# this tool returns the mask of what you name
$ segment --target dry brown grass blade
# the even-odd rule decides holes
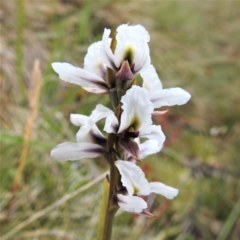
[[[16,175],[13,183],[12,190],[12,195],[8,203],[8,205],[7,209],[8,213],[6,216],[8,216],[11,211],[16,192],[20,183],[28,152],[29,147],[29,143],[31,136],[33,125],[38,113],[38,103],[40,94],[41,82],[42,78],[40,68],[40,64],[38,60],[35,60],[34,65],[32,77],[33,82],[32,87],[29,94],[29,103],[31,111],[31,112],[27,121],[25,129],[24,137],[24,141],[23,148],[21,153],[18,167]]]
[[[86,190],[93,186],[98,182],[105,178],[107,173],[108,172],[105,172],[97,177],[87,184],[71,193],[68,194],[64,196],[63,197],[47,207],[38,212],[34,214],[30,217],[24,221],[23,221],[7,233],[3,236],[2,236],[1,240],[6,240],[8,239],[25,227],[54,209],[58,207],[76,196]]]

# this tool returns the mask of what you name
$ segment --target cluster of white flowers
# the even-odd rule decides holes
[[[153,110],[164,106],[181,105],[186,103],[191,97],[189,93],[180,88],[163,89],[159,78],[153,65],[151,65],[150,53],[148,43],[150,39],[149,34],[142,25],[131,26],[127,24],[123,24],[118,27],[113,38],[110,38],[111,29],[105,29],[103,35],[102,40],[92,44],[89,48],[84,60],[84,68],[75,67],[67,63],[53,63],[52,66],[62,80],[79,85],[87,91],[94,93],[101,94],[108,93],[114,109],[112,110],[100,104],[98,104],[89,117],[81,114],[71,114],[70,120],[75,125],[81,127],[76,135],[77,143],[66,142],[59,145],[51,151],[51,156],[60,161],[75,160],[86,158],[94,158],[103,155],[111,165],[117,168],[119,176],[119,181],[115,183],[114,191],[111,197],[112,201],[125,211],[148,215],[146,210],[147,204],[140,196],[146,196],[153,192],[164,196],[169,199],[173,198],[178,194],[178,190],[158,182],[153,182],[149,183],[140,167],[136,165],[136,160],[140,160],[151,154],[159,152],[162,148],[165,138],[160,126],[154,125],[152,121],[152,115],[162,114],[162,112]],[[97,122],[105,118],[105,124],[103,130],[107,133],[107,137],[98,129]],[[137,85],[135,77],[139,73],[143,81],[141,87]]]

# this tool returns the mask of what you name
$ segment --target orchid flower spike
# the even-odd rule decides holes
[[[178,195],[178,190],[169,186],[164,185],[163,183],[157,182],[153,182],[149,183],[140,167],[139,167],[134,163],[127,161],[119,160],[115,162],[115,164],[119,171],[121,176],[121,181],[123,186],[126,190],[126,194],[118,193],[117,195],[118,203],[119,207],[125,211],[132,212],[139,214],[146,214],[147,203],[143,199],[137,196],[147,196],[151,193],[156,193],[162,195],[168,199],[172,199]]]
[[[111,29],[104,29],[102,40],[91,44],[84,59],[83,69],[64,62],[58,62],[52,63],[53,69],[63,81],[73,83],[78,85],[87,91],[98,94],[108,94],[113,110],[100,104],[95,107],[90,116],[79,114],[70,114],[70,121],[79,128],[76,137],[77,142],[67,142],[57,145],[51,152],[52,157],[60,161],[75,160],[103,156],[111,166],[108,180],[110,184],[108,201],[102,205],[107,207],[103,230],[108,226],[108,214],[113,213],[120,207],[122,210],[152,217],[153,215],[147,211],[147,202],[140,196],[148,196],[152,193],[160,194],[171,200],[178,195],[178,190],[159,182],[148,182],[141,168],[135,164],[136,160],[142,159],[161,150],[166,138],[160,125],[153,125],[152,115],[162,115],[166,111],[154,111],[154,109],[164,106],[183,105],[190,99],[191,95],[179,87],[164,89],[155,69],[151,63],[149,45],[150,35],[142,25],[121,24],[111,38]],[[140,74],[143,81],[142,87],[136,85],[135,74]],[[103,129],[99,129],[98,124],[101,119],[105,121]]]

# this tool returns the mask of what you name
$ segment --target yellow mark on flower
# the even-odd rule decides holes
[[[138,194],[140,189],[135,186],[133,186],[133,192],[134,194]]]
[[[136,117],[132,118],[132,119],[130,123],[130,128],[131,126],[134,130],[135,131],[139,129],[141,124],[138,118]]]
[[[127,60],[128,61],[130,65],[134,63],[134,48],[132,46],[128,46],[128,47],[125,51],[123,61]]]

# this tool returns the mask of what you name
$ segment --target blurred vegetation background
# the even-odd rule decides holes
[[[104,27],[115,29],[121,23],[142,24],[149,32],[151,37],[150,46],[152,62],[156,67],[164,87],[181,87],[193,94],[190,102],[183,106],[172,107],[166,115],[155,118],[155,122],[161,124],[167,138],[165,145],[162,151],[156,155],[150,156],[141,163],[148,179],[161,181],[180,190],[179,196],[170,202],[163,197],[152,195],[147,199],[150,209],[157,217],[150,219],[124,212],[117,212],[113,232],[113,240],[145,239],[154,240],[214,240],[239,240],[240,232],[240,137],[240,32],[240,1],[111,1],[56,0],[42,1],[18,0],[2,0],[0,14],[1,22],[1,40],[0,44],[1,66],[0,84],[1,88],[1,179],[0,214],[2,239],[45,239],[82,239],[86,240],[95,239],[102,191],[102,179],[97,177],[109,168],[103,159],[87,160],[61,163],[54,161],[49,155],[50,150],[59,143],[66,141],[75,141],[75,134],[78,129],[69,122],[69,113],[80,113],[89,115],[97,103],[108,105],[108,96],[89,94],[76,85],[63,83],[51,67],[51,63],[57,61],[67,62],[82,67],[84,57],[90,44],[101,39]],[[39,59],[41,75],[35,59]]]

